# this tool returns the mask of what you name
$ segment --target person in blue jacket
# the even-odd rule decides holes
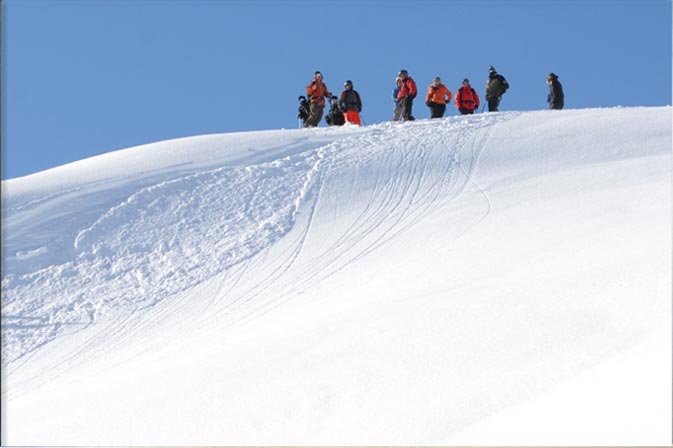
[[[559,110],[563,109],[564,105],[564,95],[561,83],[558,80],[558,76],[552,72],[547,77],[547,81],[549,85],[549,93],[547,99],[548,104],[550,109]]]
[[[403,82],[401,78],[397,77],[395,81],[396,85],[392,92],[392,99],[394,104],[393,111],[393,116],[392,121],[400,121],[402,117],[403,109],[403,104],[397,98],[399,92]]]

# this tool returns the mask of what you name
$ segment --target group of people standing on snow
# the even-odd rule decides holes
[[[326,118],[328,125],[342,125],[347,122],[361,126],[361,122],[359,114],[362,109],[362,104],[360,96],[353,88],[353,84],[351,80],[347,80],[344,84],[344,89],[338,98],[331,93],[323,81],[323,74],[319,71],[314,72],[314,78],[307,86],[306,91],[308,98],[301,96],[299,98],[299,112],[298,117],[304,121],[304,127],[317,127],[322,117],[326,103],[325,98],[330,99],[331,108]]]
[[[333,95],[323,81],[322,72],[316,71],[313,79],[306,88],[307,97],[299,96],[299,111],[298,116],[303,122],[304,127],[317,127],[322,117],[326,103],[325,98],[330,99],[330,109],[325,119],[328,125],[333,126],[348,123],[362,125],[361,115],[362,103],[359,93],[354,90],[352,81],[347,80],[339,97]],[[400,70],[395,80],[395,86],[392,92],[393,108],[393,121],[411,121],[415,119],[412,113],[413,102],[418,92],[416,83],[406,70]],[[425,103],[430,109],[431,118],[440,118],[444,116],[447,106],[453,98],[452,92],[444,85],[439,77],[435,77],[426,94]],[[491,66],[489,72],[485,95],[489,112],[497,111],[502,98],[509,87],[508,81]],[[469,79],[465,78],[455,96],[455,105],[459,112],[464,115],[476,113],[480,105],[480,97],[471,85]],[[564,104],[564,96],[562,87],[557,75],[550,73],[547,77],[550,91],[546,99],[550,109],[562,109]]]

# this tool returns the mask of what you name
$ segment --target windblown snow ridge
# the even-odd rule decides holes
[[[310,139],[297,146],[294,130],[285,146],[294,152],[281,151],[278,158],[257,164],[258,152],[254,147],[248,149],[250,161],[175,176],[148,183],[141,179],[115,180],[108,183],[83,185],[25,204],[14,204],[8,212],[7,245],[15,250],[3,280],[3,362],[7,365],[45,345],[63,333],[83,329],[110,313],[128,314],[153,306],[247,260],[278,241],[293,228],[298,213],[306,201],[317,201],[328,176],[331,187],[363,189],[358,194],[374,193],[351,230],[364,232],[360,237],[344,235],[340,241],[353,244],[379,231],[377,239],[360,251],[343,252],[344,257],[358,257],[393,238],[395,234],[411,226],[422,214],[438,208],[436,201],[458,196],[467,183],[467,172],[458,176],[451,175],[461,157],[468,157],[468,164],[462,170],[473,171],[480,148],[464,146],[475,130],[489,127],[508,116],[501,115],[476,119],[416,123],[405,126],[386,123],[365,129],[319,129],[300,131]],[[31,237],[20,231],[22,222],[32,221]],[[319,268],[321,275],[338,270],[336,265]],[[55,240],[45,245],[52,232]],[[40,243],[31,245],[32,237]],[[105,198],[118,198],[117,203]]]
[[[79,231],[73,242],[73,257],[65,262],[23,273],[11,274],[2,279],[6,299],[3,305],[3,362],[12,362],[56,337],[65,328],[82,328],[94,322],[97,317],[113,311],[132,312],[155,304],[245,260],[276,241],[292,228],[297,210],[310,190],[314,188],[325,148],[318,149],[258,165],[210,170],[159,183],[135,192],[121,203],[110,208],[91,225]],[[44,247],[32,252],[19,252],[19,256],[49,258],[48,250]]]

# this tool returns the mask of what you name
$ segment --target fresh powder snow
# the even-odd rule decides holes
[[[573,445],[669,445],[671,438],[672,107],[493,113],[400,123],[207,135],[161,142],[117,151],[2,183],[2,443],[10,445]]]

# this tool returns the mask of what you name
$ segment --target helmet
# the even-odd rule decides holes
[[[322,73],[319,71],[315,71],[314,75],[315,76],[313,77],[318,76],[322,77]]]
[[[344,86],[351,86],[352,88],[353,84],[351,80],[346,80],[344,84]]]
[[[489,74],[493,74],[497,72],[496,71],[494,67],[492,66],[490,66],[489,69]]]
[[[403,69],[399,71],[399,75],[404,76],[404,77],[408,76],[408,71]]]
[[[469,85],[470,83],[468,78],[465,78],[462,82],[463,85]]]
[[[441,78],[439,77],[435,77],[433,80],[434,83],[436,81],[441,83]]]
[[[298,97],[298,101],[301,102],[306,101],[306,97],[304,97],[303,95]]]

